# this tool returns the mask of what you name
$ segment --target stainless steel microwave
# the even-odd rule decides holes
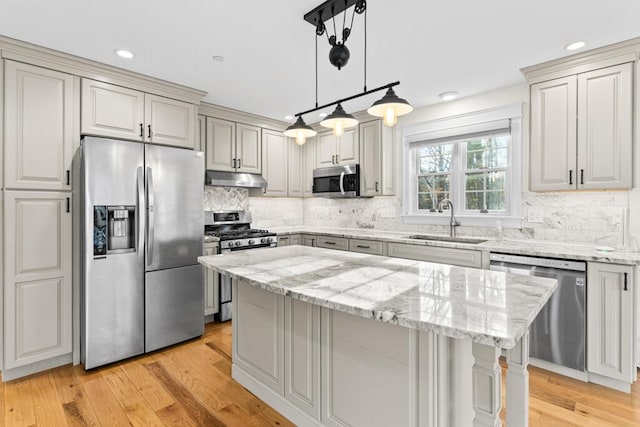
[[[356,164],[354,165],[336,166],[324,168],[318,168],[313,171],[313,197],[336,198],[354,198],[360,196],[360,166]]]

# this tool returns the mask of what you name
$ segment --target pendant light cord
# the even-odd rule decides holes
[[[315,106],[317,109],[318,105],[318,37],[316,34],[315,39]]]
[[[367,11],[365,8],[364,15],[364,68],[364,88],[363,92],[367,92]]]

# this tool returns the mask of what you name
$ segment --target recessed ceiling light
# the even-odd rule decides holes
[[[440,94],[439,95],[440,99],[444,101],[448,101],[456,99],[459,94],[458,92],[454,91],[448,91]]]
[[[572,43],[571,43],[565,47],[566,50],[571,51],[583,48],[586,44],[586,42],[584,41],[577,41]]]
[[[294,116],[292,115],[286,115],[285,118],[287,120],[293,120]]]
[[[223,62],[225,61],[225,57],[220,55],[215,55],[211,58],[215,61],[218,62]]]
[[[130,59],[134,57],[134,54],[130,51],[123,49],[116,49],[115,52],[117,55],[123,58]]]
[[[329,114],[325,112],[321,112],[320,114],[319,112],[319,117],[322,118],[326,117]]]

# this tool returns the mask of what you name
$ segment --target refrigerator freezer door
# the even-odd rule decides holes
[[[152,271],[197,264],[197,257],[202,255],[204,222],[203,207],[204,187],[203,183],[204,171],[204,157],[202,152],[152,145],[146,145],[145,151],[148,209],[147,214],[148,222],[147,241],[149,245],[146,256],[146,271]]]
[[[176,268],[146,273],[146,292],[145,315],[146,330],[145,339],[145,351],[148,352],[192,338],[202,335],[204,331],[204,319],[203,314],[204,308],[202,267],[198,265],[186,267]]]
[[[142,258],[144,251],[144,239],[135,238],[135,252],[110,253],[102,248],[105,236],[94,235],[96,222],[94,211],[106,216],[106,205],[135,206],[131,220],[134,224],[132,231],[138,236],[140,230],[144,228],[144,215],[139,215],[145,208],[144,193],[140,182],[143,178],[143,144],[88,137],[83,139],[83,190],[83,238],[82,288],[81,357],[87,369],[130,357],[144,352],[144,266]],[[95,246],[102,250],[95,252],[94,239],[98,242]]]

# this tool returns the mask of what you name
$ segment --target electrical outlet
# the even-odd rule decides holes
[[[543,223],[544,221],[544,211],[541,209],[530,209],[529,208],[528,213],[527,221],[531,223]]]

